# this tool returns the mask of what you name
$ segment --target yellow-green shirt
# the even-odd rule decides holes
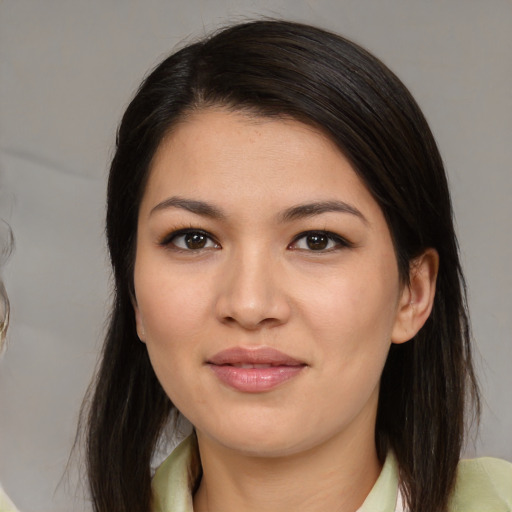
[[[512,464],[499,459],[487,458],[460,461],[458,469],[456,485],[449,507],[450,512],[512,512]],[[153,480],[154,512],[193,512],[193,498],[192,493],[200,473],[200,461],[195,436],[191,436],[181,443],[163,463],[158,469]],[[393,454],[389,453],[379,477],[358,512],[400,512],[402,508],[398,493],[398,469],[397,462]]]
[[[0,512],[18,512],[14,505],[9,498],[5,493],[0,485]]]

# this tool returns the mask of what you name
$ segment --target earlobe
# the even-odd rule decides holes
[[[434,248],[429,248],[411,262],[409,276],[409,284],[404,287],[399,303],[391,338],[392,343],[398,344],[406,342],[414,337],[422,327],[428,318],[431,312],[434,300],[437,276],[439,265],[439,257],[437,252]]]
[[[141,342],[145,343],[145,333],[144,324],[141,313],[137,304],[136,300],[132,297],[132,303],[134,311],[135,317],[137,334]]]

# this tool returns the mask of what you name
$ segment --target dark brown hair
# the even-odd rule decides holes
[[[381,461],[392,448],[398,460],[402,487],[409,509],[414,512],[441,512],[445,509],[452,489],[465,432],[465,416],[472,397],[478,413],[478,392],[472,365],[464,283],[453,225],[450,197],[442,161],[427,122],[407,89],[388,68],[366,51],[346,39],[314,27],[281,21],[258,21],[232,26],[185,48],[167,58],[145,79],[121,120],[108,186],[107,235],[115,281],[113,309],[88,414],[87,447],[88,475],[96,512],[149,511],[151,507],[150,464],[157,443],[174,407],[155,378],[145,347],[137,337],[131,300],[138,210],[152,158],[164,135],[189,112],[214,104],[263,116],[286,116],[314,126],[331,138],[349,160],[382,209],[392,235],[401,278],[406,285],[411,261],[428,247],[437,249],[440,259],[436,296],[431,316],[413,341],[392,346],[382,375],[376,430],[376,445]]]

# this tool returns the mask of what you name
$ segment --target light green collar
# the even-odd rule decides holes
[[[192,494],[201,472],[199,456],[196,438],[192,435],[182,442],[162,464],[157,470],[152,483],[154,499],[154,512],[193,512],[193,501]],[[381,473],[374,486],[361,507],[357,512],[395,512],[398,486],[398,467],[394,455],[390,452],[387,457]]]

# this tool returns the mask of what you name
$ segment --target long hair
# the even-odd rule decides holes
[[[404,344],[392,346],[382,375],[375,436],[380,461],[393,449],[399,463],[401,486],[409,509],[414,512],[444,512],[454,483],[465,431],[465,415],[473,399],[478,413],[478,391],[471,358],[470,337],[464,284],[452,218],[452,207],[442,161],[429,127],[416,102],[398,78],[376,58],[350,41],[321,29],[283,21],[258,21],[235,25],[188,46],[167,58],[145,79],[124,115],[118,131],[116,152],[112,162],[108,186],[107,234],[115,285],[112,314],[89,409],[87,437],[88,475],[96,512],[149,511],[151,507],[150,464],[157,442],[174,408],[154,375],[145,346],[137,337],[132,304],[134,259],[138,210],[153,156],[163,137],[181,120],[193,111],[213,105],[273,117],[288,117],[317,127],[339,147],[382,209],[391,233],[402,283],[407,284],[411,261],[429,246],[438,250],[440,261],[436,295],[431,316],[415,338]]]

